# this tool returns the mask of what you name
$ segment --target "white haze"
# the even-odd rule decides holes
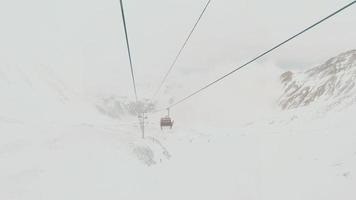
[[[1,41],[0,56],[2,65],[27,67],[41,65],[50,66],[69,85],[79,91],[92,94],[105,91],[110,93],[114,90],[118,94],[132,97],[132,88],[118,0],[94,1],[70,0],[53,1],[37,0],[31,1],[17,0],[0,2]],[[245,1],[225,0],[223,1],[213,1],[192,39],[173,72],[184,75],[184,71],[204,71],[212,67],[224,67],[230,69],[239,63],[246,61],[259,53],[347,3],[347,0],[334,1],[330,0],[306,1]],[[206,1],[203,0],[193,1],[189,0],[171,1],[158,0],[152,1],[134,1],[124,1],[125,4],[135,69],[140,97],[150,97],[170,64]],[[271,55],[267,58],[281,67],[304,67],[318,63],[340,52],[353,48],[355,28],[355,20],[353,16],[354,7],[344,12]]]
[[[241,125],[257,119],[262,119],[272,113],[277,109],[276,98],[280,95],[281,87],[279,80],[279,75],[283,71],[272,63],[253,65],[249,70],[244,69],[228,78],[224,82],[213,86],[208,90],[197,95],[171,109],[171,113],[181,119],[186,123],[193,125],[201,122],[203,126],[210,125],[227,126],[232,128],[237,126],[236,122]],[[220,69],[216,69],[202,75],[188,75],[183,78],[175,80],[172,87],[165,90],[167,98],[162,105],[168,105],[169,99],[178,100],[186,95],[191,93],[212,79],[216,79]],[[175,84],[179,85],[180,80],[184,83],[177,89],[173,89]]]
[[[338,54],[355,48],[355,6],[285,46],[171,110],[175,122],[172,130],[160,130],[159,120],[165,113],[147,114],[145,139],[141,139],[141,133],[136,116],[130,116],[123,104],[133,99],[131,80],[118,0],[94,0],[14,0],[0,2],[0,198],[6,200],[112,200],[170,199],[203,200],[287,200],[291,199],[314,200],[356,200],[356,174],[355,104],[341,110],[335,109],[320,114],[314,105],[325,107],[322,101],[303,108],[283,111],[277,105],[283,90],[279,77],[288,68],[311,68]],[[286,1],[226,0],[213,2],[161,92],[157,107],[165,108],[171,100],[175,102],[285,38],[349,2],[345,0]],[[139,96],[147,98],[151,96],[205,2],[201,0],[159,0],[149,1],[127,0],[125,2]],[[106,109],[119,115],[109,115]]]

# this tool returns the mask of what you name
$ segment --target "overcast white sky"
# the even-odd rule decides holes
[[[82,70],[86,88],[131,87],[129,69],[119,4],[118,0],[14,0],[8,1],[0,0],[0,65],[5,66],[17,66],[26,67],[40,65],[48,65],[58,72],[68,84],[79,85],[80,75]],[[213,68],[221,68],[223,72],[253,57],[257,54],[295,33],[346,4],[352,0],[271,0],[267,1],[257,0],[213,0],[205,15],[178,63],[173,73],[200,72]],[[207,0],[124,0],[135,70],[139,86],[145,87],[146,93],[152,93],[168,67],[205,4]],[[271,62],[283,68],[303,68],[322,62],[326,59],[345,51],[356,48],[356,6],[354,6],[268,56],[260,62]]]

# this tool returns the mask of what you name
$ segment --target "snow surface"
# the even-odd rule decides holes
[[[356,200],[356,124],[352,122],[356,109],[354,105],[342,110],[331,110],[321,116],[315,114],[312,106],[282,112],[273,104],[282,90],[278,75],[279,69],[271,67],[269,73],[256,73],[266,66],[256,66],[247,71],[242,71],[238,78],[232,78],[171,111],[175,121],[174,129],[161,131],[157,124],[162,113],[148,115],[146,137],[143,141],[136,119],[125,112],[120,115],[105,115],[96,108],[98,101],[78,95],[63,83],[48,67],[30,68],[0,67],[1,102],[0,125],[0,199],[9,200],[45,200],[150,199],[202,199],[299,200]],[[188,92],[176,87],[174,92],[181,94]],[[165,92],[164,99],[169,100],[170,94]]]

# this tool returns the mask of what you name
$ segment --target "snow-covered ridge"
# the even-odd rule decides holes
[[[102,114],[108,117],[115,119],[119,119],[123,117],[128,115],[132,115],[136,116],[138,114],[136,113],[145,112],[150,112],[155,110],[155,104],[148,100],[147,99],[141,100],[137,102],[131,100],[126,97],[119,97],[112,95],[110,96],[102,97],[98,98],[98,99],[95,106],[98,111]]]
[[[70,90],[62,80],[54,73],[50,67],[42,65],[34,67],[4,66],[0,66],[0,82],[2,87],[11,93],[7,96],[16,94],[16,93],[20,94],[25,92],[30,91],[39,95],[38,97],[50,96],[57,101],[58,100],[63,103],[67,102],[71,99],[73,95]]]
[[[351,50],[330,59],[323,64],[306,71],[297,73],[287,71],[280,76],[281,81],[284,86],[284,91],[278,102],[282,109],[289,109],[307,106],[318,103],[324,106],[328,109],[330,109],[336,106],[346,106],[356,102],[356,91],[355,87],[356,73],[356,50]]]
[[[0,107],[1,111],[0,115],[0,119],[11,119],[11,121],[24,121],[29,122],[35,121],[39,122],[60,121],[79,121],[84,118],[95,117],[95,110],[90,103],[83,101],[81,97],[59,77],[54,70],[49,66],[44,65],[30,66],[2,65],[0,68],[0,84],[1,94]]]

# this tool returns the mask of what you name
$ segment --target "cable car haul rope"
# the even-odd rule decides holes
[[[233,74],[238,71],[253,63],[263,57],[279,48],[285,44],[300,36],[306,32],[312,29],[341,12],[355,4],[356,0],[354,0],[327,16],[323,18],[299,32],[278,44],[267,50],[259,54],[255,57],[242,65],[237,67],[228,73],[213,81],[209,83],[192,93],[174,103],[170,105],[165,109],[161,109],[156,112],[159,112],[167,109],[169,114],[170,109],[186,101],[192,97],[198,94]],[[161,88],[167,80],[168,77],[174,67],[192,35],[202,18],[212,0],[208,0],[204,8],[189,34],[169,68],[154,94],[154,98],[157,96]],[[136,100],[136,103],[138,103],[138,98],[135,79],[133,66],[131,53],[130,49],[128,33],[126,23],[123,4],[122,0],[120,0],[121,11],[125,33],[126,42],[129,59],[134,92]],[[166,126],[171,127],[173,126],[173,121],[168,114],[168,116],[161,118],[161,128]]]
[[[251,60],[240,66],[239,66],[230,72],[215,80],[201,88],[197,90],[191,94],[168,106],[168,108],[172,108],[182,103],[192,97],[198,94],[204,90],[219,82],[238,71],[250,64],[254,62],[268,54],[294,39],[306,32],[312,29],[318,25],[334,16],[349,7],[356,3],[356,0],[352,2],[339,9],[331,14],[325,17],[308,27],[289,38],[280,43],[268,50],[260,54]]]
[[[163,79],[160,83],[157,89],[154,94],[152,99],[156,98],[159,92],[166,81],[168,77],[178,60],[183,51],[192,35],[197,27],[207,9],[211,2],[211,0],[208,0],[203,10],[199,16],[191,31],[190,32],[187,37],[175,58],[173,62],[166,73],[165,74]]]
[[[127,48],[129,59],[130,64],[131,76],[133,82],[133,86],[136,102],[136,103],[138,102],[138,98],[136,86],[136,82],[135,79],[133,66],[131,52],[130,47],[128,34],[126,22],[125,14],[122,0],[120,0],[120,4],[122,17],[123,23],[125,34]]]

